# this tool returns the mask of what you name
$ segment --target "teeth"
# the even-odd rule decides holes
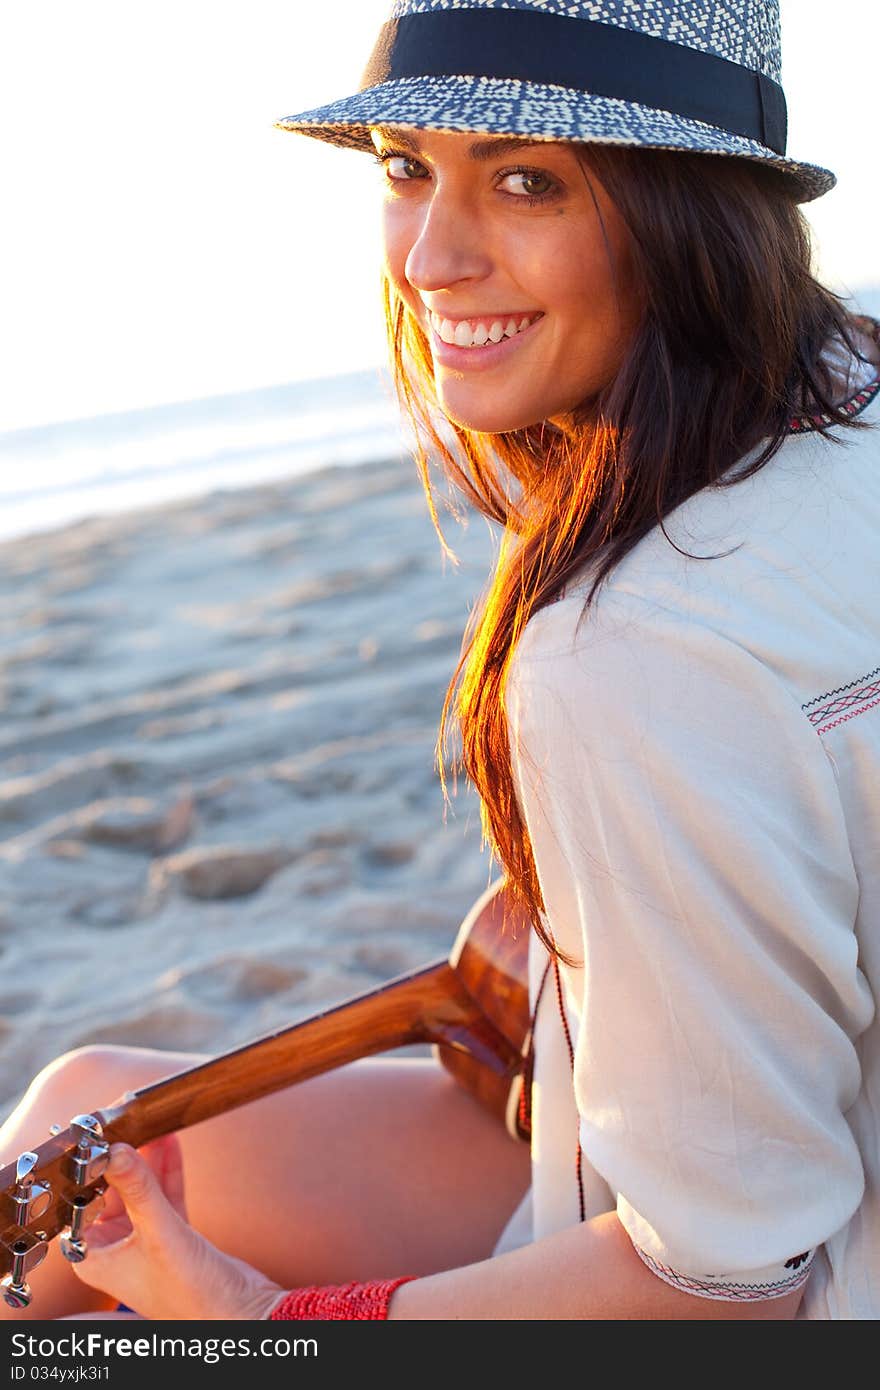
[[[529,326],[532,320],[529,316],[524,316],[518,321],[512,317],[505,322],[501,320],[495,320],[487,327],[487,321],[467,320],[454,321],[440,317],[432,312],[430,316],[438,335],[445,343],[467,348],[483,346],[487,342],[498,343],[505,337],[512,337]]]

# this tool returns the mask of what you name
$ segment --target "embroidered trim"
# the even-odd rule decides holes
[[[843,686],[836,688],[829,692],[826,692],[816,697],[802,706],[805,711],[817,702],[840,694],[851,689],[862,681],[871,679],[875,676],[880,674],[880,668],[879,666],[865,676],[857,678]]]
[[[785,1262],[785,1268],[795,1264],[801,1265],[791,1275],[783,1276],[776,1280],[759,1284],[750,1284],[728,1280],[718,1281],[712,1276],[699,1277],[684,1275],[656,1261],[644,1250],[633,1242],[633,1248],[645,1264],[661,1279],[685,1292],[710,1299],[730,1301],[750,1301],[783,1296],[800,1288],[806,1283],[810,1273],[815,1251],[807,1251]]]
[[[837,408],[850,418],[860,413],[877,395],[880,390],[880,372],[873,380],[869,382]],[[789,433],[798,434],[813,431],[820,425],[828,425],[832,423],[831,417],[826,413],[793,415],[789,422]],[[873,339],[875,345],[880,346],[880,321],[869,315],[855,316],[855,321],[861,330]]]
[[[820,735],[880,704],[880,666],[872,671],[835,690],[820,695],[802,706],[811,724]]]
[[[855,395],[840,405],[838,409],[849,417],[853,417],[861,412],[875,397],[880,389],[880,375],[875,380],[864,387]],[[832,417],[824,413],[812,415],[803,415],[792,417],[789,422],[789,433],[798,434],[813,431],[820,425],[831,425]]]

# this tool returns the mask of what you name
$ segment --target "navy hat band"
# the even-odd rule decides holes
[[[546,12],[508,9],[454,9],[406,15],[385,23],[361,80],[360,91],[392,80],[423,77],[466,76],[519,80],[537,84],[556,85],[663,110],[751,139],[784,156],[787,142],[787,111],[784,91],[774,80],[741,64],[631,29]]]

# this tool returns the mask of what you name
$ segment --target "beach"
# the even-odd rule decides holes
[[[463,915],[499,870],[481,844],[479,801],[465,778],[450,775],[446,810],[434,757],[443,699],[458,659],[464,627],[492,566],[495,540],[486,520],[463,504],[466,526],[440,508],[443,531],[460,564],[444,561],[413,461],[402,456],[205,494],[86,520],[0,543],[0,677],[5,715],[0,733],[0,1113],[6,1116],[37,1071],[63,1051],[98,1042],[216,1055],[447,955]]]

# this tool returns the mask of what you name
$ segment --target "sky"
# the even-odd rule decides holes
[[[6,7],[0,68],[4,210],[0,229],[0,431],[262,387],[378,365],[386,359],[380,300],[380,170],[368,156],[273,128],[275,119],[353,93],[390,3],[381,0],[152,0],[148,6],[120,0],[43,0]],[[880,5],[871,0],[782,0],[783,79],[789,106],[789,154],[834,169],[839,187],[805,209],[816,232],[819,272],[828,284],[849,291],[880,283],[872,152]]]

